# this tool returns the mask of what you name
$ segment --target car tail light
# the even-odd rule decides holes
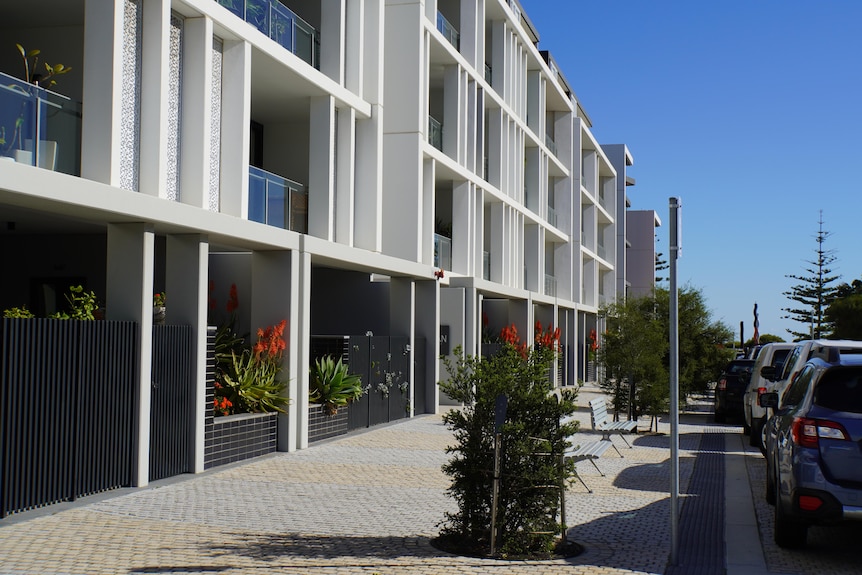
[[[798,502],[800,509],[807,511],[815,511],[822,506],[823,502],[820,498],[813,496],[801,495]]]
[[[727,385],[727,381],[726,378],[721,378],[718,383],[717,385],[717,389],[720,390],[725,390]]]
[[[833,421],[808,418],[796,417],[793,422],[791,432],[794,443],[803,447],[818,448],[819,444],[819,438],[839,440],[849,440],[849,435],[841,424]]]
[[[760,387],[757,389],[758,397],[764,393],[767,392],[767,388],[765,387]]]

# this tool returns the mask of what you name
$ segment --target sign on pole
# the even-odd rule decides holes
[[[679,555],[679,370],[678,305],[677,260],[681,255],[681,203],[679,198],[671,197],[669,201],[670,215],[669,243],[670,247],[670,288],[669,292],[670,304],[669,318],[670,332],[669,344],[670,348],[670,405],[671,439],[671,550],[670,564],[677,565]]]

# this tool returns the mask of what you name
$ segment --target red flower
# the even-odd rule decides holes
[[[227,301],[226,308],[229,313],[233,313],[239,306],[236,284],[232,284],[230,289],[228,303]]]

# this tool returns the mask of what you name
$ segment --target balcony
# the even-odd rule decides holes
[[[445,270],[451,270],[452,258],[452,240],[444,236],[434,233],[434,262],[433,264],[435,268],[441,268]]]
[[[217,0],[217,2],[253,26],[285,48],[315,68],[320,69],[320,40],[318,31],[277,0]]]
[[[460,49],[460,34],[443,15],[443,14],[438,11],[437,16],[436,27],[447,40],[451,44],[458,50]]]
[[[302,233],[307,233],[308,225],[308,192],[304,185],[250,165],[249,170],[249,220]]]
[[[443,146],[443,127],[441,123],[431,116],[428,117],[428,140],[430,144],[442,152]]]
[[[66,97],[0,72],[0,158],[73,175],[80,175],[80,146],[81,122],[80,105]]]
[[[557,281],[554,275],[545,274],[544,283],[544,295],[555,297],[557,290]]]

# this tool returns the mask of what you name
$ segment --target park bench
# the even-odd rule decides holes
[[[611,441],[611,434],[618,434],[629,447],[633,446],[624,438],[623,433],[637,432],[637,421],[612,421],[609,416],[605,398],[601,397],[590,401],[592,429],[603,434],[603,440]],[[622,455],[614,444],[613,447],[622,458]]]
[[[569,460],[574,462],[574,477],[587,489],[589,493],[593,492],[578,472],[577,467],[577,463],[586,460],[590,462],[602,476],[605,476],[604,472],[599,468],[595,461],[609,448],[613,446],[612,441],[604,439],[584,442],[578,442],[576,433],[566,438],[570,446],[566,448],[562,455],[563,460]],[[565,425],[578,420],[573,416],[569,416],[561,419],[561,425]]]

